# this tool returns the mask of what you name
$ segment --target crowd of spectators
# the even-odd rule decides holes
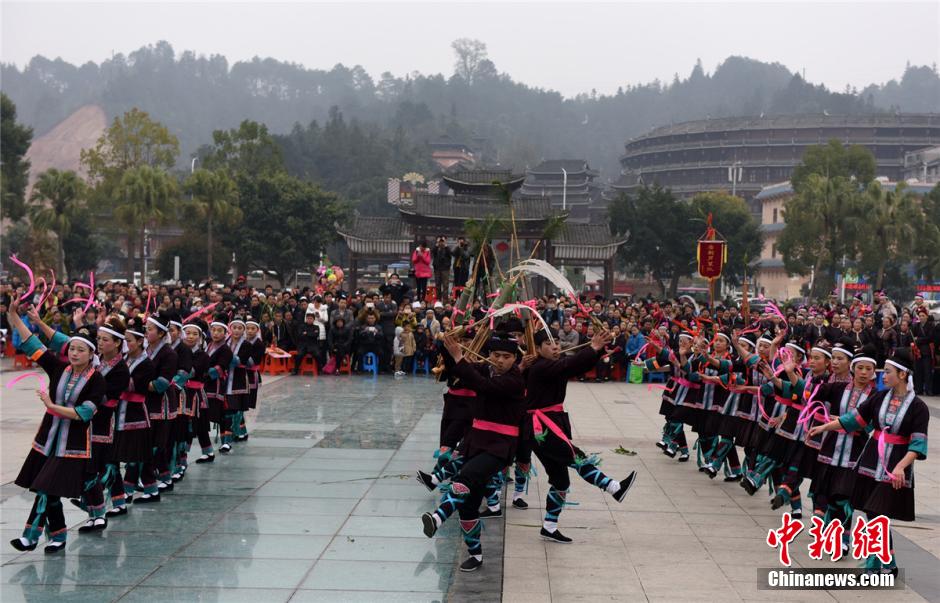
[[[440,299],[415,297],[417,286],[427,286],[427,277],[403,278],[392,272],[377,290],[317,292],[311,288],[277,290],[273,287],[251,288],[241,279],[234,284],[160,285],[144,289],[118,281],[96,285],[94,306],[84,315],[84,322],[95,323],[99,312],[117,312],[128,318],[149,311],[170,311],[184,318],[214,303],[211,313],[258,320],[269,349],[294,354],[295,373],[304,357],[314,357],[322,373],[336,373],[348,359],[353,372],[363,371],[362,360],[370,352],[378,359],[378,370],[402,376],[416,368],[431,368],[437,363],[438,341],[452,327],[454,292]],[[940,349],[940,330],[920,297],[909,307],[899,308],[880,292],[870,307],[857,298],[845,304],[831,302],[799,307],[783,306],[790,339],[809,347],[824,339],[831,342],[851,340],[858,345],[874,344],[883,360],[900,347],[910,348],[916,360],[915,380],[918,393],[930,395],[937,391],[937,356]],[[729,330],[746,328],[758,321],[782,321],[755,300],[747,317],[733,302],[718,303],[711,312],[689,300],[611,299],[584,297],[581,304],[613,332],[613,340],[592,373],[597,382],[611,379],[614,367],[627,367],[644,346],[654,328],[662,340],[677,348],[680,330],[694,327],[697,320],[713,320]],[[593,334],[593,321],[567,297],[551,294],[538,297],[535,307],[567,350],[588,342]],[[68,335],[79,326],[72,324],[74,306],[86,306],[87,288],[61,283],[49,294],[40,313],[45,324]],[[11,294],[23,295],[26,283],[15,280],[0,284],[0,329],[18,346],[18,333],[9,331],[5,315]],[[478,322],[488,316],[484,298],[474,301],[468,317]],[[37,290],[28,301],[36,303],[41,295]],[[24,321],[30,325],[23,303]]]

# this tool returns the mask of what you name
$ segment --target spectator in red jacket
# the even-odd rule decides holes
[[[416,285],[417,300],[424,300],[426,295],[427,283],[433,273],[431,267],[431,254],[426,241],[422,240],[412,254],[411,259]]]

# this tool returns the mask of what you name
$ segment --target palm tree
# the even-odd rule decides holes
[[[143,266],[145,254],[145,230],[148,225],[164,223],[172,216],[177,198],[176,182],[165,171],[146,165],[127,170],[121,179],[118,191],[120,197],[114,209],[114,217],[128,229],[128,256],[129,280],[133,282],[133,265],[130,241],[137,239],[141,260],[141,284],[146,284],[146,276]]]
[[[871,266],[877,266],[875,290],[882,289],[886,265],[891,261],[897,259],[905,259],[913,250],[915,241],[924,221],[922,212],[913,194],[907,190],[905,182],[899,182],[893,191],[883,189],[876,180],[868,187],[865,212],[866,219],[865,248]]]
[[[35,227],[55,232],[56,236],[57,270],[63,279],[67,278],[65,263],[64,241],[71,229],[72,216],[82,208],[81,204],[85,196],[86,186],[76,172],[71,170],[63,171],[52,168],[39,175],[30,197],[30,216]]]
[[[233,225],[241,220],[242,212],[236,205],[238,194],[235,184],[225,172],[200,169],[192,173],[185,185],[187,190],[192,196],[190,207],[199,218],[207,221],[207,264],[206,277],[212,279],[213,243],[213,228],[215,221],[225,225]]]

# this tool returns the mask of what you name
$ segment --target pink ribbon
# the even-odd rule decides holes
[[[56,279],[54,270],[50,270],[52,277],[52,283],[48,290],[46,294],[41,297],[37,305],[40,309],[46,300],[53,292],[56,285]]]
[[[148,294],[147,301],[145,307],[144,314],[145,318],[148,314],[153,292],[152,288],[148,287]]]
[[[198,310],[187,317],[182,321],[184,324],[207,312],[216,306],[219,302],[215,302],[204,307]]]
[[[46,380],[44,375],[38,372],[32,371],[20,375],[7,382],[6,387],[11,388],[15,384],[20,381],[26,378],[31,377],[36,378],[40,384],[39,391],[46,391]]]
[[[828,410],[823,402],[814,399],[819,389],[821,384],[817,384],[812,393],[807,401],[806,405],[800,413],[797,420],[797,424],[802,425],[807,425],[812,419],[817,410],[821,410],[827,423],[831,420]]]
[[[89,281],[89,294],[88,301],[84,309],[84,312],[87,312],[92,305],[94,300],[94,273],[92,270],[89,274],[90,283]]]
[[[28,298],[35,290],[35,281],[33,272],[28,265],[17,258],[15,253],[9,257],[12,261],[24,269],[29,277],[30,283],[27,292],[17,301],[21,302]]]

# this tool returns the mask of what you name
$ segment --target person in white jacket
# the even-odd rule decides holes
[[[322,297],[318,295],[313,298],[313,303],[309,305],[306,312],[314,315],[314,321],[319,327],[319,339],[321,343],[321,349],[326,349],[324,345],[327,338],[327,330],[329,322],[329,308],[322,301]]]

